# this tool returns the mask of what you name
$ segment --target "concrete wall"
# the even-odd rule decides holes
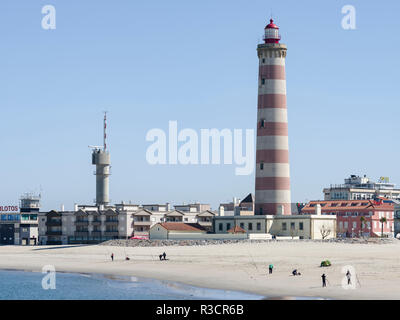
[[[277,216],[274,220],[270,220],[269,228],[268,232],[275,236],[291,237],[297,236],[303,239],[311,239],[311,225],[310,223],[311,219],[306,217],[303,219],[295,218],[297,219],[280,218]],[[291,224],[294,223],[294,229],[291,229]],[[303,230],[300,229],[301,222],[303,226]],[[286,224],[286,230],[284,230],[284,224]]]
[[[245,234],[216,234],[194,233],[171,233],[170,231],[168,238],[170,240],[230,240],[247,239],[249,235]]]
[[[326,229],[330,230],[330,234],[324,239],[327,239],[336,238],[336,219],[311,219],[312,221],[311,227],[312,227],[311,233],[312,235],[312,239],[322,239],[323,237],[321,231],[324,226],[325,231]]]

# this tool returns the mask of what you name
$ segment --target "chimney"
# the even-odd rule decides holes
[[[74,207],[74,212],[77,212],[78,210],[78,206],[75,202]]]
[[[61,204],[61,212],[64,212],[65,211],[64,204]]]
[[[321,205],[319,204],[318,203],[315,207],[315,214],[317,215],[321,215]]]
[[[224,216],[224,208],[225,207],[221,206],[219,208],[219,216]]]

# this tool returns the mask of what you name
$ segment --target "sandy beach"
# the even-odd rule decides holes
[[[37,246],[33,247],[15,246],[0,246],[0,269],[11,269],[31,271],[41,271],[44,265],[54,265],[57,271],[133,276],[180,282],[185,284],[209,288],[241,291],[262,295],[270,298],[277,297],[320,297],[338,299],[400,299],[400,241],[386,244],[362,244],[307,242],[286,242],[252,243],[244,243],[198,246],[138,247],[121,247],[96,245],[80,246]],[[356,289],[344,289],[341,284],[345,274],[341,272],[343,266],[354,266],[358,279]],[[321,274],[326,273],[329,282],[326,288],[321,287]],[[320,262],[326,259],[330,260],[333,266],[326,268],[320,268]],[[168,261],[160,261],[158,255],[166,251]],[[268,275],[268,266],[271,262],[275,267],[272,275]],[[301,272],[301,276],[292,277],[291,272],[295,268]],[[110,257],[112,252],[115,257],[113,262]],[[125,255],[130,257],[129,261],[125,261]]]

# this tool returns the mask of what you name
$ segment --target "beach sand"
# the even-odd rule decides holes
[[[57,271],[145,277],[149,278],[179,282],[190,285],[208,288],[242,291],[262,295],[269,298],[280,297],[320,297],[338,299],[400,299],[400,241],[387,244],[354,244],[346,243],[296,242],[285,241],[264,243],[243,243],[197,246],[137,247],[117,247],[95,245],[81,246],[0,246],[0,269],[10,269],[32,271],[41,271],[44,265],[54,265]],[[355,269],[359,283],[355,289],[344,289],[341,283],[346,274],[342,272],[342,266],[351,266]],[[326,273],[329,282],[326,288],[321,287],[321,274]],[[331,261],[332,267],[321,268],[319,263],[326,259]],[[160,261],[158,255],[166,251],[168,261]],[[272,275],[268,275],[268,266],[271,262],[275,267]],[[291,271],[296,268],[302,275],[292,276]],[[114,262],[109,256],[114,252]],[[125,255],[130,257],[129,261],[125,261]]]

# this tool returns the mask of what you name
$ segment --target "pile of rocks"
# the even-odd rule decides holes
[[[273,240],[246,240],[248,239],[240,240],[193,240],[138,240],[140,239],[124,240],[119,239],[117,240],[110,240],[102,243],[99,245],[110,246],[114,246],[137,247],[148,247],[171,246],[193,246],[216,245],[225,244],[242,243],[247,242],[252,243],[269,242]]]
[[[101,245],[108,246],[131,247],[152,247],[175,246],[193,246],[216,245],[226,244],[245,243],[265,243],[272,242],[270,243],[283,242],[324,242],[333,243],[331,242],[340,243],[359,243],[366,244],[370,243],[383,244],[393,243],[398,241],[397,239],[387,238],[379,239],[381,238],[335,238],[337,239],[319,240],[314,240],[304,239],[300,240],[296,239],[290,240],[250,240],[246,239],[228,240],[144,240],[140,239],[124,240],[120,239],[116,240],[111,240],[98,244]]]

